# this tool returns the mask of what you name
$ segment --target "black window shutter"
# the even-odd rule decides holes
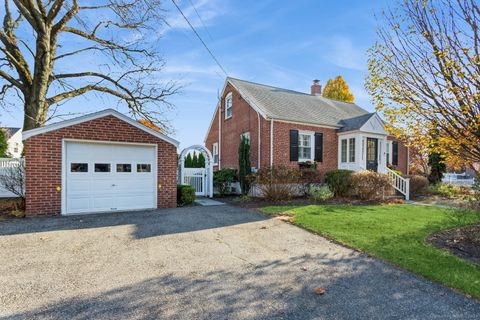
[[[298,130],[290,130],[290,161],[298,161],[298,149],[299,139]]]
[[[398,141],[393,141],[392,144],[392,165],[398,165]]]
[[[315,133],[315,155],[314,160],[318,162],[323,162],[323,133],[317,133],[319,132]]]

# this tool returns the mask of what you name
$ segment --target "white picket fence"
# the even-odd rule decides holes
[[[24,163],[24,159],[22,158],[0,158],[0,173],[1,175],[2,171],[7,170],[10,168],[18,167],[19,166],[23,163]],[[6,190],[0,185],[0,198],[8,198],[17,197],[16,195]]]
[[[405,196],[405,200],[409,201],[410,195],[410,179],[408,178],[404,178],[388,168],[386,168],[386,173],[390,179],[391,183],[391,184],[394,188]]]
[[[475,179],[470,177],[470,176],[465,173],[459,173],[461,174],[453,173],[446,173],[443,178],[442,181],[444,183],[459,186],[465,186],[469,187],[473,185],[475,181]]]

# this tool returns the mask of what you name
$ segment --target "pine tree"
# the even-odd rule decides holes
[[[328,80],[326,85],[323,91],[322,96],[328,98],[349,102],[354,102],[354,95],[350,92],[349,87],[341,75],[340,75],[333,79]]]
[[[198,168],[205,168],[205,158],[203,154],[204,153],[199,153],[198,160]]]
[[[8,145],[6,132],[2,129],[0,129],[0,158],[5,158],[9,157],[7,150],[8,150]]]
[[[241,190],[243,195],[248,195],[250,188],[250,184],[247,177],[251,174],[250,151],[250,145],[248,139],[242,135],[241,139],[238,152],[239,156],[239,179]]]
[[[197,153],[194,151],[192,159],[192,168],[198,168],[198,160]]]
[[[192,157],[190,153],[189,152],[185,158],[184,167],[187,168],[192,168]]]
[[[446,165],[444,161],[444,157],[439,153],[435,152],[433,152],[429,154],[428,166],[429,164],[430,168],[430,173],[428,177],[428,180],[433,184],[437,183],[442,181],[443,175],[446,171]]]

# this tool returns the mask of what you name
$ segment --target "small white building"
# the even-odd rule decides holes
[[[22,132],[21,128],[5,127],[6,128],[2,128],[6,133],[8,147],[7,151],[10,156],[14,158],[20,158],[22,154],[23,149],[22,136]]]

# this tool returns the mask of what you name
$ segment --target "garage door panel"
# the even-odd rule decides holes
[[[66,142],[66,149],[66,191],[66,214],[150,208],[156,208],[156,170],[155,166],[156,150],[153,146],[74,142]],[[70,172],[70,163],[88,163],[88,172]],[[110,172],[94,172],[95,163],[110,164]],[[136,172],[137,164],[150,164],[152,172]],[[129,164],[132,172],[117,172],[117,164]]]
[[[151,207],[155,204],[152,202],[153,194],[151,193],[149,194],[133,195],[129,196],[117,197],[115,203],[118,207],[131,209],[132,208],[144,208],[144,204],[150,202]]]

